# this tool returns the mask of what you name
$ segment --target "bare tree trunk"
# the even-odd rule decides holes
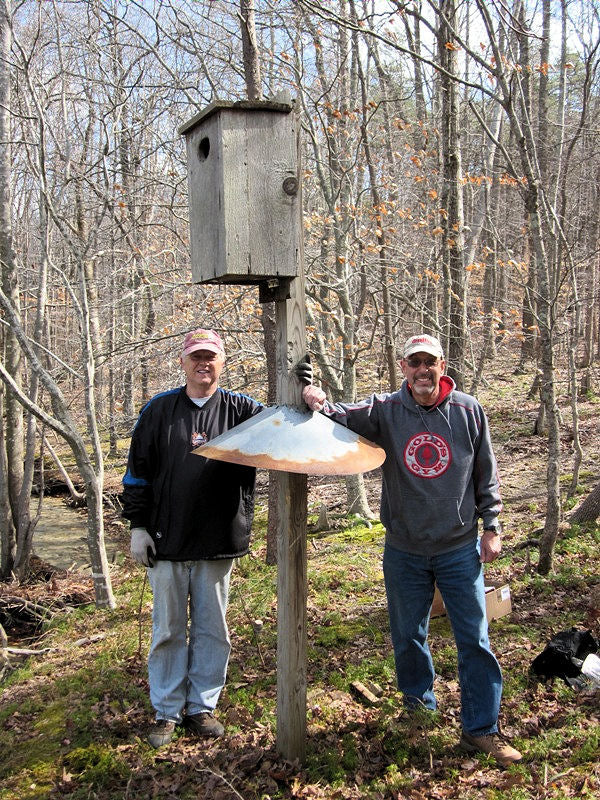
[[[146,314],[143,329],[143,336],[146,341],[150,341],[155,330],[156,320],[156,316],[152,289],[148,282],[144,282],[142,296],[145,300],[145,304]],[[141,390],[141,396],[144,403],[148,401],[151,395],[150,384],[150,361],[149,354],[145,353],[141,360],[141,378],[140,382]]]
[[[364,519],[372,519],[376,516],[371,510],[369,504],[363,474],[357,474],[346,476],[346,484],[348,500],[347,511],[348,514],[355,514]]]
[[[16,538],[16,529],[12,517],[8,487],[8,477],[9,469],[4,430],[4,425],[0,425],[0,512],[1,516],[0,527],[0,579],[5,579],[9,577],[13,569],[17,549]],[[0,418],[4,420],[4,413],[5,401],[7,392],[3,384],[0,388]]]
[[[17,550],[14,569],[19,578],[23,578],[28,574],[31,554],[33,549],[33,538],[39,515],[32,518],[30,507],[30,501],[33,484],[37,435],[35,417],[30,412],[27,416],[27,429],[25,443],[25,451],[23,479],[18,505]],[[38,272],[37,303],[36,316],[32,339],[37,342],[43,341],[46,317],[48,270],[48,217],[42,193],[40,191],[40,260]],[[35,403],[38,398],[39,379],[36,373],[32,372],[29,383],[28,396]],[[40,446],[40,463],[43,459],[43,450]],[[40,508],[43,494],[40,491]]]
[[[15,309],[20,308],[18,277],[13,246],[11,211],[11,171],[12,167],[10,110],[11,104],[11,79],[10,72],[12,35],[10,21],[11,5],[9,1],[0,5],[0,266],[2,291],[11,301]],[[24,480],[24,411],[10,392],[4,395],[0,463],[0,505],[5,513],[0,521],[2,552],[0,577],[7,577],[14,568],[18,549],[20,526],[18,502]],[[9,326],[2,326],[3,356],[8,371],[18,385],[22,386],[22,368],[21,355],[14,332]]]
[[[113,458],[118,455],[118,433],[117,429],[115,371],[113,359],[110,359],[108,369],[108,411],[109,419],[108,423],[109,433],[109,457]],[[114,263],[114,240],[113,238],[111,250],[111,262],[113,266],[109,283],[109,299],[110,317],[108,325],[107,340],[108,351],[113,354],[116,342],[116,287]]]
[[[62,463],[59,456],[47,440],[48,439],[43,438],[43,445],[49,452],[67,487],[73,505],[80,506],[84,504],[85,500],[85,495],[79,492],[76,488],[66,469]]]
[[[600,256],[600,217],[596,214],[593,236],[592,253],[584,281],[584,288],[586,299],[584,307],[584,333],[583,337],[584,357],[581,365],[584,370],[581,377],[580,390],[582,395],[593,392],[594,372],[592,368],[598,339],[599,327],[598,323],[600,318],[599,308],[600,304],[599,274]],[[597,208],[600,197],[600,170],[596,173],[592,197],[591,207]]]
[[[524,260],[528,268],[527,280],[523,295],[522,306],[521,327],[523,334],[519,363],[515,370],[515,374],[524,374],[527,361],[532,361],[535,357],[537,334],[537,272],[532,253],[533,249],[530,245],[530,237],[528,234],[525,240],[525,249]],[[526,216],[524,229],[529,230],[529,221]]]
[[[577,308],[573,325],[570,335],[570,339],[568,347],[569,380],[571,392],[570,400],[572,413],[573,445],[574,453],[572,477],[567,496],[572,498],[576,491],[579,481],[580,468],[583,460],[583,452],[579,429],[578,395],[576,362],[577,332],[579,324],[580,312],[580,302],[575,300]]]
[[[453,45],[451,29],[456,23],[455,0],[447,0],[443,4],[443,11],[438,30],[438,51],[440,63],[443,69],[440,76],[442,98],[441,145],[443,160],[443,176],[441,204],[447,213],[443,218],[442,251],[443,269],[446,281],[448,317],[444,322],[446,332],[448,372],[461,390],[465,388],[465,355],[468,336],[466,309],[466,277],[464,259],[464,223],[459,103],[459,94],[457,81],[458,69],[456,54],[457,46]]]
[[[544,532],[540,540],[540,556],[538,566],[539,574],[548,574],[552,568],[554,546],[558,535],[561,513],[560,490],[560,424],[556,393],[554,322],[553,292],[550,284],[549,267],[540,225],[537,188],[532,174],[528,198],[530,216],[534,224],[533,236],[536,245],[540,279],[540,340],[542,379],[541,399],[547,414],[548,424],[547,500]]]
[[[423,133],[426,128],[425,124],[428,120],[427,104],[425,98],[423,67],[421,60],[421,32],[420,27],[421,23],[420,8],[422,3],[418,2],[419,12],[414,15],[414,32],[410,25],[410,18],[406,13],[401,16],[404,25],[412,60],[416,119],[423,124],[414,126],[414,146],[417,151],[425,150],[427,142]]]
[[[262,98],[261,74],[255,26],[255,9],[254,0],[240,0],[241,30],[244,70],[248,100],[258,100]]]
[[[494,333],[494,308],[496,304],[497,288],[496,249],[492,246],[489,250],[489,260],[485,267],[483,287],[483,315],[484,325],[483,342],[477,359],[473,377],[469,390],[470,394],[475,394],[482,379],[485,362],[495,352]]]
[[[599,482],[585,499],[573,512],[568,518],[568,522],[579,524],[586,522],[595,522],[600,516],[600,484]]]
[[[86,159],[90,146],[90,142],[93,135],[94,121],[93,109],[90,107],[90,116],[84,135],[82,156],[74,183],[75,205],[75,219],[76,229],[80,239],[82,248],[89,251],[90,234],[95,241],[95,232],[91,232],[86,213],[84,195],[84,181],[82,177],[86,171]],[[96,260],[85,256],[84,266],[89,294],[90,326],[90,332],[94,353],[100,353],[102,348],[101,326],[99,316],[99,295],[96,276]],[[94,378],[96,394],[99,399],[98,406],[99,419],[104,417],[103,388],[103,378],[101,370],[97,370]]]
[[[393,331],[392,308],[390,292],[390,273],[389,268],[391,260],[388,253],[384,214],[382,206],[385,202],[378,188],[380,180],[378,179],[368,133],[368,115],[369,107],[366,81],[360,57],[357,33],[353,34],[354,51],[362,102],[361,125],[361,140],[368,171],[372,205],[378,215],[375,219],[377,223],[376,234],[379,255],[384,331],[384,339],[383,343],[389,377],[390,391],[396,391],[399,387],[399,379],[396,348]],[[350,4],[353,18],[356,19],[354,0]]]

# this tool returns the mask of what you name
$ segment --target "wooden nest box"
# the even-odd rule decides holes
[[[298,150],[298,120],[292,102],[255,101],[213,102],[178,130],[186,137],[187,148],[192,274],[193,281],[238,284],[274,282],[281,278],[292,279],[300,273],[301,201]]]

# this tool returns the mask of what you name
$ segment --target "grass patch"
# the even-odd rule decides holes
[[[126,762],[110,747],[92,743],[85,747],[80,747],[70,751],[64,758],[64,767],[81,780],[89,790],[96,791],[112,784],[116,778],[124,778],[131,772]]]

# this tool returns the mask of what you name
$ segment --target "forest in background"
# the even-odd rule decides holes
[[[59,464],[65,441],[75,457],[72,493],[85,495],[97,603],[111,606],[113,600],[103,543],[104,468],[148,396],[181,381],[177,355],[182,334],[200,324],[222,332],[229,355],[223,383],[268,401],[265,343],[270,308],[259,303],[256,287],[198,286],[191,282],[185,146],[177,129],[212,101],[273,97],[286,90],[295,101],[302,123],[302,178],[308,338],[316,374],[334,399],[351,399],[399,386],[398,351],[407,335],[423,329],[440,335],[448,355],[449,372],[461,388],[475,393],[488,383],[496,365],[533,374],[531,393],[539,401],[535,430],[546,443],[545,516],[538,569],[549,572],[563,513],[560,479],[561,432],[568,423],[573,447],[572,483],[563,494],[575,493],[583,450],[578,427],[578,397],[592,395],[599,351],[598,288],[599,219],[598,85],[599,9],[585,0],[401,2],[397,0],[211,0],[10,2],[0,7],[0,213],[1,305],[0,575],[27,574],[36,521],[28,503],[42,453]],[[347,506],[366,517],[370,511],[361,478],[347,479]],[[570,420],[558,408],[563,397],[569,397]]]

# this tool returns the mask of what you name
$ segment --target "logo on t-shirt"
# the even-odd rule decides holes
[[[197,447],[204,444],[208,441],[207,434],[204,432],[200,433],[195,431],[192,433],[191,442],[193,447]]]
[[[451,463],[451,451],[446,441],[441,436],[428,432],[413,435],[405,447],[404,454],[405,464],[411,473],[422,478],[435,478],[443,474]]]

